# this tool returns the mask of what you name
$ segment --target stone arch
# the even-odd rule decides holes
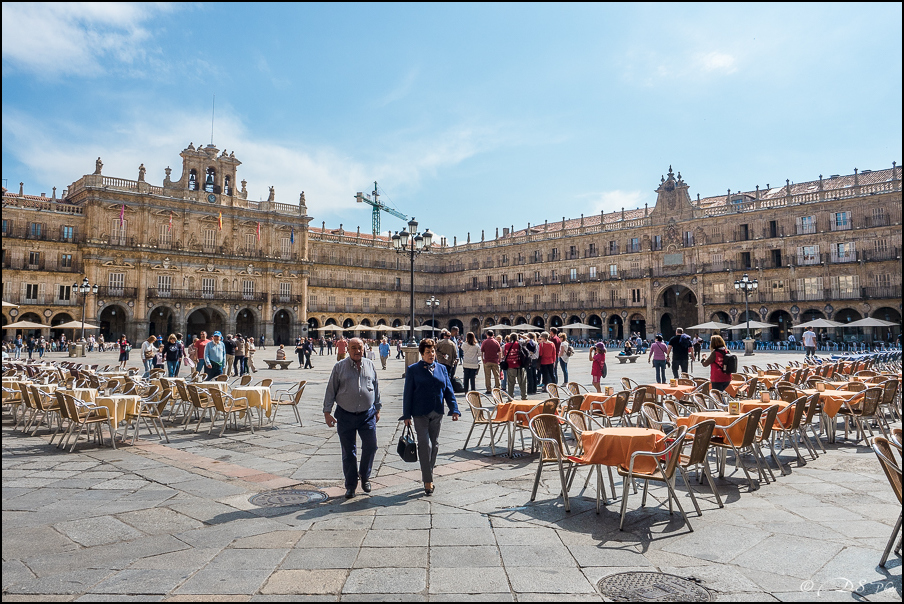
[[[60,325],[75,320],[68,312],[59,312],[50,319],[50,337],[53,339],[59,338],[64,333],[71,342],[73,340],[73,336],[77,337],[81,337],[81,330],[69,329],[54,329],[54,325]],[[86,330],[86,338],[95,332],[93,331]]]
[[[463,322],[458,319],[451,319],[448,323],[448,328],[450,329],[454,327],[458,328],[460,335],[465,333]]]
[[[699,298],[695,290],[682,284],[673,284],[668,286],[661,288],[656,297],[656,304],[659,309],[670,315],[671,329],[693,325],[698,323],[698,302]],[[662,336],[666,336],[665,331]]]
[[[479,334],[481,331],[481,327],[479,319],[478,320],[476,317],[471,319],[469,323],[470,325],[470,331],[472,331],[476,334]]]
[[[293,335],[296,319],[294,312],[286,308],[278,308],[273,315],[273,343],[276,345],[291,345],[294,341]],[[312,319],[316,325],[317,319],[311,318],[308,322],[309,326]]]
[[[730,325],[731,321],[729,314],[723,311],[717,311],[710,316],[710,321],[719,322]]]
[[[800,323],[805,323],[819,318],[826,319],[826,315],[820,310],[811,308],[802,312],[800,316],[801,316]]]
[[[775,310],[769,315],[768,322],[776,325],[776,327],[769,328],[767,332],[773,341],[782,341],[787,340],[788,336],[791,332],[793,321],[791,314],[784,310]]]
[[[259,312],[254,308],[249,306],[240,309],[234,313],[235,333],[240,334],[244,337],[257,337],[260,333],[260,329]]]
[[[568,318],[568,324],[578,323],[582,321],[580,319],[577,315],[573,315]]]
[[[561,316],[557,315],[553,315],[549,321],[549,327],[554,327],[558,328],[562,327],[563,323]]]
[[[609,316],[607,323],[608,330],[607,339],[612,340],[624,340],[624,327],[622,317],[614,313]]]
[[[530,323],[536,327],[544,328],[545,330],[545,322],[543,318],[543,317],[539,316],[535,316]]]
[[[403,325],[403,322],[399,319],[394,319],[391,324],[391,326],[395,328],[399,327]]]
[[[495,322],[492,317],[486,317],[484,321],[484,327],[489,327],[495,324]]]
[[[629,329],[630,333],[638,333],[642,339],[646,339],[646,321],[644,315],[638,313],[634,313],[629,318]]]
[[[155,307],[147,314],[148,324],[148,332],[146,336],[154,335],[163,337],[165,342],[169,334],[177,332],[176,311],[168,305],[160,305]]]
[[[125,334],[130,341],[134,341],[137,334],[129,333],[129,325],[131,325],[131,314],[126,306],[117,303],[115,304],[108,304],[103,307],[98,314],[98,324],[100,328],[99,333],[103,335],[106,342],[114,342],[118,340],[122,334]]]
[[[675,332],[672,317],[670,313],[663,313],[660,319],[660,333],[666,341],[670,339],[675,335]]]
[[[205,331],[209,337],[214,331],[222,331],[226,329],[227,321],[226,314],[221,310],[210,306],[196,308],[191,311],[186,318],[185,323],[186,327],[185,332],[187,341],[190,341],[190,337],[199,335],[200,331]]]

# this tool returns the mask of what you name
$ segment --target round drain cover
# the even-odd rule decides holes
[[[281,490],[270,491],[258,494],[250,498],[249,502],[260,507],[281,507],[298,506],[322,502],[328,499],[327,495],[321,491],[313,490],[285,489]]]
[[[630,602],[708,602],[712,600],[710,592],[698,584],[696,580],[684,578],[669,574],[654,572],[627,572],[611,575],[600,580],[597,585],[600,592],[603,596],[613,601]]]

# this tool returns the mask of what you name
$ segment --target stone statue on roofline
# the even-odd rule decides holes
[[[275,187],[270,185],[269,190],[269,194],[268,201],[271,202],[275,201]]]
[[[145,168],[143,163],[141,163],[139,168],[138,181],[140,182],[144,182],[145,180],[146,168]]]
[[[96,168],[94,174],[99,176],[102,172],[103,162],[102,162],[100,157],[98,157],[96,161]]]

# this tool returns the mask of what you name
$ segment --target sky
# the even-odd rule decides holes
[[[313,226],[371,229],[371,207],[354,201],[356,191],[370,192],[378,180],[383,201],[448,240],[495,236],[495,229],[653,205],[661,176],[672,166],[689,185],[692,198],[774,184],[883,168],[902,161],[902,4],[435,4],[330,4],[2,3],[2,175],[4,187],[36,195],[62,189],[94,169],[96,157],[103,157],[105,175],[135,179],[143,162],[149,183],[161,185],[167,165],[181,175],[181,149],[212,142],[241,160],[237,178],[248,180],[249,199],[265,199],[274,185],[278,202],[296,203],[303,190]],[[384,212],[380,232],[401,230],[405,222]]]

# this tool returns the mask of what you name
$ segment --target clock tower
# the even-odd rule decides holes
[[[234,198],[246,199],[247,193],[236,188],[236,171],[241,162],[235,158],[234,153],[227,154],[225,150],[221,152],[212,144],[197,148],[192,143],[180,153],[183,160],[182,174],[179,180],[174,181],[170,179],[170,171],[167,167],[164,189],[175,189],[183,192],[184,197],[210,205],[222,205],[231,206]]]

